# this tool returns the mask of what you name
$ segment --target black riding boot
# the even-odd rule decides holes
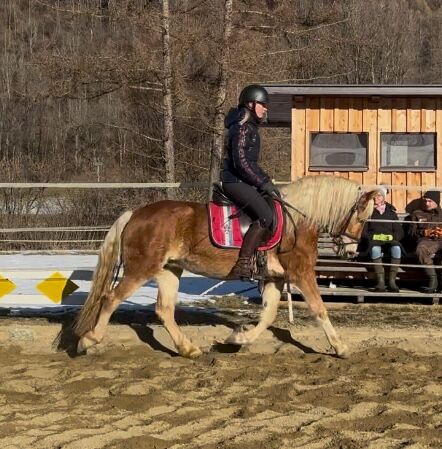
[[[399,289],[396,283],[396,277],[399,270],[399,264],[401,259],[397,258],[391,258],[391,264],[393,264],[390,268],[388,281],[389,289],[390,291],[395,292],[399,292]]]
[[[371,260],[378,265],[374,265],[374,270],[377,282],[377,283],[373,290],[376,292],[385,292],[386,288],[385,283],[385,275],[384,268],[382,264],[382,258],[377,258],[379,259],[375,259]]]
[[[424,293],[435,293],[437,289],[438,284],[436,272],[435,268],[431,267],[429,267],[424,269],[425,273],[428,277],[428,286],[423,288]]]
[[[249,228],[244,237],[242,246],[240,250],[238,259],[230,272],[228,277],[232,279],[252,279],[254,267],[254,255],[256,250],[260,245],[264,237],[267,233],[267,229],[260,226],[259,223],[254,223]]]

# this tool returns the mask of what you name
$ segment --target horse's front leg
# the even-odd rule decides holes
[[[338,335],[330,321],[326,308],[320,294],[315,275],[314,269],[305,272],[299,275],[295,276],[293,284],[298,288],[308,306],[310,311],[324,331],[329,342],[335,351],[337,356],[344,358],[348,357],[348,348]]]
[[[252,329],[247,331],[233,331],[231,335],[227,338],[226,343],[240,345],[250,344],[258,338],[260,334],[270,326],[274,321],[276,317],[279,303],[284,283],[283,279],[275,282],[265,282],[262,296],[263,304],[263,310],[261,314],[259,323]]]

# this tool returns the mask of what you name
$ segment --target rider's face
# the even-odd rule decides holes
[[[266,117],[267,111],[267,106],[265,103],[255,102],[255,113],[258,118],[260,120]]]

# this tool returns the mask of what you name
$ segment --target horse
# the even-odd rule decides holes
[[[187,338],[176,323],[174,313],[180,278],[184,270],[212,278],[227,279],[238,255],[238,249],[221,249],[212,244],[208,231],[208,212],[205,204],[185,201],[162,200],[122,214],[113,224],[106,235],[99,252],[98,261],[92,280],[92,287],[84,304],[75,321],[73,330],[78,339],[77,352],[83,353],[103,340],[107,324],[120,303],[131,296],[137,289],[150,280],[156,280],[158,292],[155,312],[170,335],[179,354],[185,357],[194,358],[202,354],[202,350]],[[281,196],[289,216],[279,245],[267,253],[267,277],[262,283],[262,299],[263,307],[258,324],[250,330],[233,330],[225,343],[240,345],[252,344],[276,319],[278,305],[285,282],[296,288],[302,295],[310,311],[322,328],[331,346],[338,357],[348,357],[348,348],[338,335],[331,323],[319,291],[315,273],[318,235],[325,230],[329,232],[337,246],[347,251],[355,251],[365,222],[373,212],[375,191],[364,192],[360,183],[343,178],[324,175],[303,177],[281,188]],[[120,260],[124,270],[120,281],[115,285],[114,277]]]

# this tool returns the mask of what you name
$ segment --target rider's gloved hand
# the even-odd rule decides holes
[[[262,186],[261,187],[261,191],[265,192],[271,196],[276,196],[280,198],[281,198],[281,196],[280,192],[276,186],[270,181],[269,181]]]

